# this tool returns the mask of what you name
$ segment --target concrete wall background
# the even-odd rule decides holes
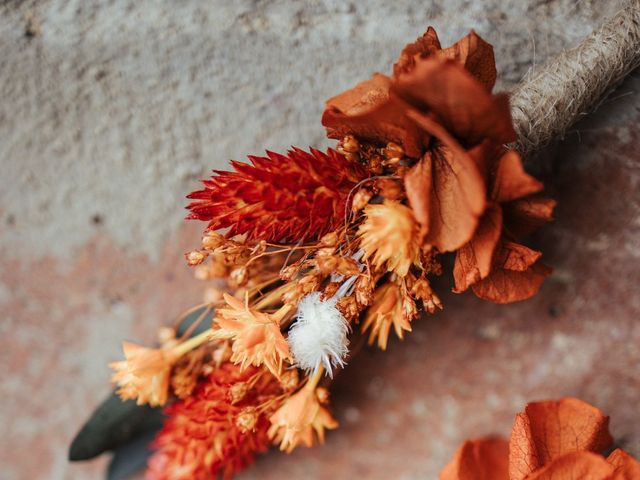
[[[493,0],[324,2],[264,1],[162,2],[45,0],[4,2],[0,7],[0,356],[1,478],[98,478],[105,461],[70,467],[65,458],[69,439],[97,401],[109,391],[107,362],[119,358],[119,340],[152,341],[156,327],[198,300],[201,290],[182,261],[181,253],[198,242],[200,225],[183,223],[185,196],[209,170],[267,149],[329,145],[319,122],[324,100],[378,71],[388,72],[401,47],[434,24],[446,46],[473,28],[495,46],[501,90],[513,86],[533,65],[576,43],[623,4],[617,0]],[[555,226],[540,235],[559,273],[538,300],[514,307],[479,306],[473,299],[445,298],[452,306],[435,322],[425,322],[405,344],[396,343],[386,355],[367,353],[336,387],[336,413],[346,428],[331,436],[325,449],[299,452],[288,458],[272,453],[246,476],[308,474],[314,478],[347,478],[358,473],[373,478],[432,478],[465,436],[508,430],[512,415],[531,397],[581,393],[606,407],[639,455],[640,430],[615,420],[639,421],[625,401],[637,405],[640,394],[623,372],[637,371],[640,354],[627,343],[640,340],[640,333],[632,320],[640,314],[640,296],[631,289],[640,257],[637,148],[640,144],[638,82],[632,78],[614,99],[562,147],[548,181],[566,201]],[[475,355],[477,378],[442,376],[471,361],[450,352],[456,349]],[[590,207],[608,221],[600,225],[579,201],[589,193],[596,203]],[[600,362],[606,345],[614,346],[622,357]],[[348,447],[356,467],[338,457]],[[541,316],[552,318],[535,330],[530,323]],[[536,358],[557,358],[540,371]],[[485,314],[479,320],[467,312],[468,307]],[[510,366],[492,364],[500,355]],[[620,200],[617,211],[610,205],[612,196]],[[602,258],[614,248],[621,254]],[[627,283],[616,280],[626,270]]]

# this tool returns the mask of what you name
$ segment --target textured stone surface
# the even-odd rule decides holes
[[[1,478],[99,479],[105,459],[79,466],[66,463],[66,447],[79,424],[109,389],[107,362],[118,358],[121,338],[152,342],[155,328],[199,300],[200,288],[182,262],[181,253],[198,242],[198,225],[182,225],[184,196],[208,170],[267,148],[281,151],[291,144],[325,146],[319,119],[323,100],[377,71],[386,71],[402,46],[433,23],[446,45],[473,28],[495,45],[502,89],[515,84],[532,65],[575,43],[622,3],[617,1],[483,1],[257,2],[94,2],[53,0],[36,2],[5,2],[0,8],[0,304],[0,366]],[[492,432],[507,433],[513,416],[526,400],[568,395],[580,396],[611,414],[613,434],[635,455],[640,455],[640,431],[637,408],[640,397],[640,293],[640,206],[639,202],[640,80],[632,78],[592,117],[545,157],[545,179],[560,202],[556,223],[536,237],[555,273],[535,300],[502,308],[465,296],[445,295],[446,311],[419,323],[405,342],[393,342],[387,352],[365,351],[335,383],[333,401],[343,428],[328,435],[326,447],[265,456],[243,478],[433,478],[463,438]],[[444,279],[439,291],[450,289]]]

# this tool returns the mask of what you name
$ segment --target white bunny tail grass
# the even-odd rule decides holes
[[[338,366],[343,367],[345,359],[348,353],[348,340],[347,335],[350,328],[346,320],[336,306],[337,298],[335,297],[322,301],[320,292],[312,292],[301,299],[298,306],[297,319],[289,331],[288,342],[292,353],[298,366],[306,371],[315,372],[322,364],[329,376],[333,376],[333,367]]]

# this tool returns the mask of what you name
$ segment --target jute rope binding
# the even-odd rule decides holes
[[[543,147],[553,139],[562,138],[569,128],[583,116],[595,110],[604,99],[629,73],[640,65],[640,0],[629,0],[628,5],[601,27],[583,40],[577,47],[562,53],[545,65],[531,73],[511,95],[511,109],[518,140],[513,146],[525,157]]]

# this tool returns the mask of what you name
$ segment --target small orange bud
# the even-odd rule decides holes
[[[230,279],[235,285],[240,286],[245,285],[248,280],[248,273],[246,267],[242,266],[234,269],[230,273]]]
[[[366,189],[361,189],[356,192],[353,198],[352,205],[352,212],[356,213],[362,210],[369,202],[373,195],[373,193]]]
[[[244,382],[240,382],[232,385],[229,390],[230,399],[232,404],[238,403],[245,397],[249,390],[248,384]]]
[[[283,372],[280,378],[280,382],[282,387],[285,391],[292,391],[296,389],[299,383],[299,375],[297,369],[291,369]]]
[[[189,265],[191,266],[195,266],[200,264],[207,258],[208,254],[208,253],[196,250],[193,251],[189,252],[185,255],[185,256]]]
[[[403,148],[399,145],[392,142],[389,142],[384,150],[383,148],[383,153],[387,159],[400,159],[404,156],[404,152]]]
[[[355,137],[351,135],[346,135],[341,142],[341,146],[344,151],[348,153],[357,153],[360,149],[360,145],[358,141]]]
[[[202,248],[206,250],[213,250],[224,244],[227,240],[222,235],[213,231],[206,231],[202,239]]]
[[[236,425],[242,433],[246,433],[250,432],[254,430],[257,422],[257,415],[256,411],[254,407],[248,407],[243,409],[240,413],[236,418]]]
[[[316,389],[316,396],[320,404],[327,405],[329,402],[330,395],[328,390],[326,388],[320,387]]]
[[[337,245],[338,241],[338,237],[337,232],[333,231],[333,232],[328,233],[321,238],[319,244],[320,246],[327,247],[333,247]]]

